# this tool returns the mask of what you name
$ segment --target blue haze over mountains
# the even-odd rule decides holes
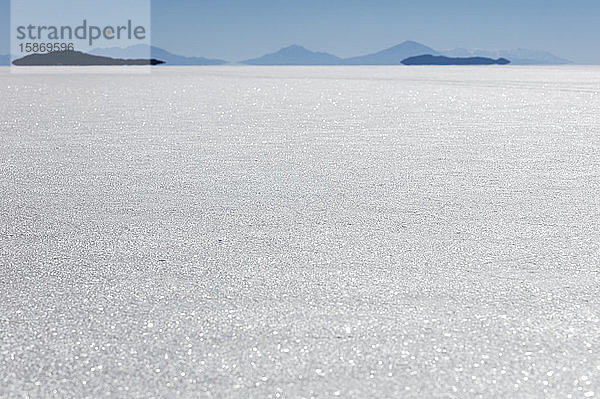
[[[220,65],[229,64],[262,65],[400,65],[405,58],[423,55],[442,55],[450,57],[475,57],[506,58],[514,65],[556,65],[571,64],[571,61],[544,51],[523,49],[490,51],[459,48],[448,50],[436,50],[420,43],[413,41],[406,41],[395,46],[370,54],[347,58],[343,58],[324,52],[315,52],[298,45],[292,45],[259,57],[235,62],[224,60],[199,57],[191,57],[175,54],[155,46],[138,45],[125,48],[116,47],[91,50],[91,54],[117,58],[154,58],[165,61],[166,65]],[[0,56],[0,65],[10,65],[10,56]]]
[[[290,46],[273,53],[249,60],[240,61],[241,64],[260,65],[399,65],[406,58],[422,55],[442,55],[450,57],[477,57],[504,58],[509,59],[513,65],[554,65],[571,64],[571,61],[544,51],[522,49],[493,51],[460,49],[448,50],[436,50],[420,43],[413,41],[406,41],[395,46],[370,54],[348,58],[340,58],[331,54],[320,52],[313,52],[297,45]]]
[[[211,59],[202,57],[190,57],[173,54],[166,50],[157,47],[140,44],[124,48],[115,47],[100,49],[93,49],[90,53],[94,55],[105,56],[115,58],[152,58],[159,59],[170,65],[177,65],[181,66],[188,65],[219,65],[226,64],[227,61],[215,59]]]
[[[471,50],[458,48],[450,50],[436,50],[420,43],[413,41],[406,41],[395,46],[370,54],[347,58],[343,58],[324,52],[315,52],[298,45],[292,45],[271,53],[255,58],[234,62],[224,60],[176,55],[157,47],[153,46],[148,50],[147,46],[141,45],[129,47],[125,49],[119,48],[95,49],[91,54],[120,58],[143,58],[149,56],[165,61],[167,65],[220,65],[229,63],[251,65],[401,65],[401,61],[407,58],[426,54],[433,55],[442,55],[450,57],[476,57],[505,58],[510,60],[513,65],[556,65],[571,64],[571,61],[544,51],[523,49],[490,51],[484,50]]]

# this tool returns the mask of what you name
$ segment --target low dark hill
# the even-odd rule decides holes
[[[33,54],[13,61],[13,64],[19,66],[98,66],[121,65],[157,65],[165,63],[156,59],[116,59],[107,57],[92,55],[77,51],[60,51],[41,54]]]
[[[452,58],[454,57],[437,56],[426,54],[407,58],[402,61],[402,64],[407,65],[505,65],[510,63],[510,61],[504,58],[495,59],[483,57],[466,57],[464,58],[460,57]]]

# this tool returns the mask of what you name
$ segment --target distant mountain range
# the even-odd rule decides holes
[[[510,60],[511,64],[518,65],[553,65],[572,64],[573,62],[544,51],[522,49],[493,51],[479,50],[456,49],[450,50],[436,50],[422,44],[412,41],[406,41],[400,44],[375,53],[349,58],[341,58],[329,53],[313,52],[297,45],[290,46],[273,53],[257,58],[240,62],[241,64],[256,65],[399,65],[407,58],[423,55],[472,58],[477,57],[482,57],[495,59],[502,58]]]
[[[409,57],[424,54],[439,54],[434,50],[421,44],[411,41],[407,41],[392,47],[372,54],[344,59],[328,53],[311,51],[299,45],[293,45],[272,53],[257,58],[241,61],[240,64],[253,65],[400,65],[401,61]]]
[[[399,65],[401,61],[409,57],[425,54],[439,54],[434,50],[421,44],[411,41],[407,41],[393,47],[372,54],[344,59],[328,53],[322,52],[314,52],[298,45],[293,45],[272,53],[260,57],[242,61],[239,63],[249,65]]]
[[[454,57],[484,57],[496,59],[503,58],[510,60],[512,65],[555,65],[572,64],[573,62],[545,51],[522,49],[489,51],[485,50],[472,50],[461,48],[457,48],[449,50],[437,50],[413,41],[406,41],[395,46],[370,54],[347,58],[341,58],[329,53],[311,51],[299,45],[294,45],[283,48],[279,51],[239,62],[239,64],[254,65],[400,65],[402,61],[408,58],[423,55]],[[166,65],[221,65],[231,63],[224,60],[199,57],[191,57],[174,54],[156,46],[136,45],[125,48],[117,47],[91,50],[89,54],[114,58],[128,59],[139,58],[152,58],[164,61]],[[10,56],[0,56],[0,65],[10,65]]]
[[[228,63],[227,61],[216,59],[211,59],[200,57],[190,57],[173,54],[159,47],[151,46],[141,44],[123,48],[118,47],[99,49],[95,49],[89,52],[90,54],[115,58],[152,58],[162,60],[167,65],[179,66],[190,65],[222,65]]]

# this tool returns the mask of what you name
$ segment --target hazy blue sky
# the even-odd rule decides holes
[[[156,45],[177,53],[210,57],[236,61],[261,55],[291,44],[300,44],[312,50],[327,51],[340,56],[353,56],[382,49],[407,40],[414,40],[438,49],[459,47],[489,49],[528,48],[546,50],[581,63],[600,63],[600,0],[572,0],[568,1],[546,0],[416,0],[409,1],[377,0],[295,0],[152,0],[152,40]],[[0,0],[1,29],[0,53],[9,53],[9,0]]]

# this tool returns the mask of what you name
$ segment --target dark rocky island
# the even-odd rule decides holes
[[[118,59],[102,56],[92,55],[77,51],[59,51],[40,54],[32,54],[13,61],[13,64],[17,66],[99,66],[122,65],[156,65],[163,64],[163,61],[155,59]]]
[[[506,65],[510,63],[510,61],[504,58],[495,59],[484,57],[454,57],[438,56],[427,54],[425,55],[415,56],[404,59],[401,63],[405,65]]]

